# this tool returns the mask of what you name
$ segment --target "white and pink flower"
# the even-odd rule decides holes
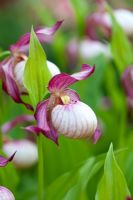
[[[27,33],[21,37],[16,43],[16,44],[11,45],[10,49],[11,55],[0,63],[0,77],[2,80],[3,84],[3,88],[6,92],[9,96],[10,95],[15,102],[24,104],[28,109],[33,110],[32,106],[24,102],[21,97],[22,94],[27,94],[27,92],[23,84],[23,75],[25,66],[27,59],[27,54],[29,47],[30,37],[30,33]],[[61,25],[63,21],[58,21],[54,26],[47,28],[40,28],[35,30],[35,32],[40,42],[47,42],[56,31],[57,30],[58,30]],[[47,60],[48,67],[52,75],[58,74],[59,70],[56,65],[48,61]]]
[[[15,158],[14,156],[13,162],[17,168],[26,168],[30,167],[36,163],[38,159],[37,147],[36,144],[26,139],[20,139],[22,140],[9,141],[5,143],[4,142],[3,148],[3,152],[4,150],[5,154],[9,156],[15,151],[17,152]]]
[[[15,198],[11,191],[8,189],[2,186],[0,186],[0,200],[15,200]]]
[[[59,134],[63,134],[67,137],[76,138],[94,138],[95,142],[100,137],[100,133],[97,129],[97,119],[92,109],[87,105],[80,101],[79,95],[73,90],[66,88],[70,85],[80,80],[84,80],[94,72],[94,67],[90,67],[88,64],[83,64],[80,72],[70,75],[63,73],[56,75],[49,81],[48,89],[51,95],[47,100],[43,101],[38,104],[36,109],[35,118],[37,122],[37,126],[30,126],[25,129],[31,131],[37,134],[42,133],[47,137],[51,139],[57,143]]]

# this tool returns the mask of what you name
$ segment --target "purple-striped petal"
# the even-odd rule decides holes
[[[80,72],[76,73],[75,73],[72,75],[70,75],[63,73],[56,75],[50,80],[48,88],[50,92],[54,92],[56,90],[61,90],[66,88],[70,85],[80,80],[83,80],[90,76],[94,71],[95,69],[95,67],[92,67],[86,64],[83,64]]]
[[[7,133],[8,132],[12,129],[18,124],[24,122],[30,122],[35,120],[33,116],[31,115],[22,115],[18,116],[14,119],[2,125],[1,129],[2,131],[2,133]]]
[[[95,131],[94,135],[93,136],[93,143],[96,144],[98,140],[99,140],[101,136],[101,132],[99,128],[98,127]]]
[[[122,78],[122,84],[125,92],[127,96],[128,97],[132,99],[133,99],[133,66],[130,66],[127,68],[126,69],[123,73]]]
[[[13,69],[14,63],[14,59],[13,57],[9,57],[11,58],[6,60],[8,61],[6,62],[2,65],[2,69],[3,83],[3,88],[8,95],[12,97],[12,98],[15,102],[24,104],[28,109],[33,110],[32,106],[24,102],[23,101],[20,96],[21,95],[18,88],[16,83],[14,79]]]
[[[31,132],[32,132],[38,135],[40,133],[41,133],[47,137],[48,138],[52,140],[57,144],[58,144],[58,135],[57,133],[54,129],[51,123],[50,117],[48,116],[49,112],[48,103],[49,103],[49,99],[47,100],[46,100],[38,104],[37,107],[35,115],[35,118],[37,122],[37,126],[29,126],[24,129]]]
[[[77,92],[71,89],[66,88],[64,91],[64,95],[66,95],[70,97],[71,104],[72,103],[79,101],[80,101],[80,99],[79,95],[76,93]]]
[[[6,158],[2,156],[0,156],[0,167],[2,167],[6,166],[9,162],[11,162],[14,157],[16,153],[16,152],[8,158]]]
[[[63,22],[64,21],[56,21],[58,22],[51,27],[48,27],[44,28],[44,27],[36,29],[36,31],[35,32],[40,42],[44,42],[47,41],[47,38],[53,35],[60,27]],[[13,52],[18,51],[25,52],[29,49],[28,48],[30,40],[30,33],[27,33],[23,35],[20,39],[21,40],[18,40],[16,44],[12,45],[11,44],[10,51]]]

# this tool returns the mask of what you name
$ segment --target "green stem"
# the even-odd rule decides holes
[[[121,148],[125,148],[126,147],[126,143],[125,136],[127,135],[125,135],[127,127],[127,109],[125,99],[124,100],[123,107],[121,111],[121,115],[120,126],[119,132],[120,130],[119,138],[119,142],[118,146],[121,150]],[[125,153],[123,152],[120,156],[120,160],[119,161],[122,168],[123,166],[125,157]]]
[[[43,168],[44,170],[43,154],[43,139],[41,134],[40,133],[37,137],[38,154],[38,200],[44,200],[44,173]]]

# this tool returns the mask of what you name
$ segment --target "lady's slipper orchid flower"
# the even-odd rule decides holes
[[[24,104],[27,108],[32,110],[32,107],[28,104],[27,104],[21,99],[21,95],[24,94],[26,94],[26,89],[24,88],[23,81],[23,76],[25,65],[27,58],[27,52],[29,47],[30,37],[30,33],[26,33],[26,34],[22,36],[18,42],[10,47],[11,55],[12,56],[10,56],[0,63],[0,78],[2,79],[3,83],[3,88],[7,93],[7,94],[11,96],[15,102]],[[35,31],[36,34],[40,42],[42,42],[47,41],[50,36],[52,36],[61,25],[62,23],[62,21],[58,21],[53,27],[47,28],[40,28]],[[59,72],[58,68],[52,63],[48,61],[47,62],[50,72],[55,75],[55,71],[57,74],[57,70]]]
[[[37,120],[37,126],[30,126],[25,129],[28,130],[38,134],[40,132],[57,143],[58,138],[58,134],[63,134],[68,137],[75,138],[84,138],[88,137],[93,138],[93,135],[94,137],[97,126],[97,119],[94,112],[93,111],[89,106],[80,101],[80,98],[78,94],[73,90],[66,88],[70,85],[80,80],[84,80],[94,72],[94,67],[90,67],[89,65],[83,63],[81,71],[72,75],[70,75],[63,73],[57,75],[52,78],[49,83],[48,88],[48,89],[51,94],[50,98],[38,104],[37,107],[35,115],[35,119]],[[100,133],[96,135],[95,142],[97,138],[98,139]]]
[[[118,9],[113,11],[115,17],[117,21],[121,26],[126,34],[129,36],[133,34],[133,12],[130,11],[125,9]],[[103,16],[103,19],[109,28],[113,27],[112,26],[112,23],[110,15],[107,13],[106,12]]]
[[[3,146],[3,151],[8,155],[10,155],[12,152],[17,151],[17,153],[13,160],[13,164],[14,163],[16,167],[21,168],[26,168],[31,166],[37,162],[38,158],[37,148],[36,144],[26,139],[21,140],[11,141],[6,142]]]
[[[16,152],[12,154],[12,156],[10,152],[9,155],[11,157],[7,158],[6,158],[2,156],[0,156],[0,167],[4,167],[5,166],[10,162],[12,161],[16,153]],[[15,149],[15,151],[16,151],[16,150]],[[14,152],[14,151],[13,150],[13,152]]]
[[[0,200],[15,200],[15,198],[11,191],[8,189],[2,186],[0,186]]]
[[[14,70],[14,80],[15,80],[18,87],[20,93],[27,93],[27,91],[25,87],[24,86],[23,80],[25,67],[26,65],[26,60],[24,60],[20,62],[15,65]],[[49,61],[47,61],[47,65],[50,72],[53,78],[54,74],[55,75],[60,73],[60,71],[58,67],[53,63]]]
[[[86,27],[86,32],[88,36],[92,39],[98,39],[96,31],[97,27],[102,31],[107,38],[111,36],[112,32],[112,22],[111,17],[103,8],[102,12],[101,10],[92,14],[92,15],[87,18]],[[117,21],[123,29],[125,33],[129,36],[133,34],[133,12],[130,11],[125,9],[117,9],[113,11],[113,13]]]
[[[96,40],[91,40],[87,39],[82,41],[81,41],[79,45],[79,54],[80,54],[82,58],[87,59],[89,59],[99,55],[102,54],[106,57],[109,58],[111,58],[111,53],[108,45],[105,44],[101,42]]]

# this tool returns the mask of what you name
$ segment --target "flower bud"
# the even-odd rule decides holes
[[[13,160],[13,161],[16,166],[16,167],[21,168],[26,168],[31,166],[37,162],[38,158],[37,148],[35,144],[34,143],[30,141],[25,139],[25,140],[10,141],[4,144],[3,148],[4,152],[8,155],[11,155],[12,153],[12,152],[16,151],[16,154]]]
[[[0,186],[0,200],[15,200],[15,198],[11,191],[6,188],[2,186]]]
[[[24,73],[25,66],[27,59],[22,61],[21,61],[17,63],[14,69],[15,80],[20,92],[20,93],[24,93],[26,92],[26,88],[25,88],[23,83]],[[53,63],[49,61],[47,61],[47,65],[50,72],[53,78],[54,75],[55,77],[55,75],[60,73],[60,71],[58,67]]]
[[[111,53],[109,47],[105,44],[101,42],[97,41],[89,40],[84,40],[80,43],[79,48],[79,52],[82,57],[82,58],[87,59],[89,59],[99,55],[102,54],[108,58],[112,57],[111,56]]]
[[[92,137],[97,127],[97,120],[95,114],[91,108],[87,105],[82,102],[78,101],[76,103],[63,105],[58,105],[53,108],[51,115],[52,120],[52,124],[55,129],[58,133],[62,134],[68,137],[75,138],[81,138]]]

